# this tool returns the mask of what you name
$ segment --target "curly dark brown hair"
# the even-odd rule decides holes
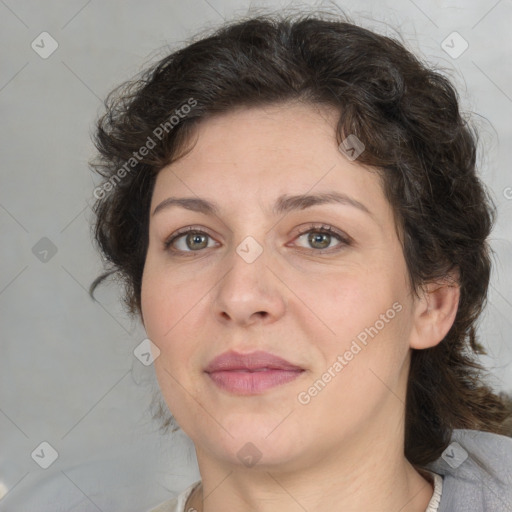
[[[455,322],[443,341],[433,348],[412,351],[406,405],[405,434],[405,456],[419,468],[438,458],[449,443],[453,428],[465,428],[512,435],[512,408],[509,396],[495,393],[485,382],[484,368],[478,361],[478,354],[486,354],[476,335],[477,320],[486,302],[492,254],[487,241],[496,215],[493,204],[475,170],[477,134],[459,110],[458,96],[449,80],[413,55],[402,43],[358,26],[345,17],[319,12],[299,15],[268,14],[230,22],[164,57],[136,78],[113,91],[105,101],[106,113],[98,122],[95,142],[99,154],[90,166],[105,179],[96,190],[94,238],[110,266],[91,284],[91,296],[99,283],[111,274],[121,278],[125,286],[124,299],[130,313],[141,315],[141,283],[148,242],[149,207],[156,175],[163,167],[183,156],[197,124],[219,112],[291,101],[327,105],[340,113],[336,133],[338,144],[352,133],[366,145],[357,162],[372,167],[381,177],[385,194],[393,208],[413,290],[457,272],[460,289],[460,300]]]

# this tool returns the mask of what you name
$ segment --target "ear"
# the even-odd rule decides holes
[[[423,286],[419,295],[415,302],[414,323],[414,327],[411,334],[410,344],[411,348],[418,349],[425,349],[435,346],[442,341],[452,326],[456,316],[460,295],[460,288],[458,282],[458,272],[453,272],[443,279],[428,283]]]

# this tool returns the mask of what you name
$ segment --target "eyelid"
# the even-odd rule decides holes
[[[328,224],[320,223],[315,223],[313,222],[299,228],[298,232],[297,237],[312,231],[321,232],[325,232],[329,234],[334,235],[338,237],[343,241],[348,243],[354,241],[349,235],[342,231]]]

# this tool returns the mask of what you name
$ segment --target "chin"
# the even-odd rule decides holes
[[[221,422],[228,432],[220,428],[215,430],[216,436],[212,437],[213,431],[203,432],[193,439],[197,449],[203,447],[218,460],[223,460],[228,464],[255,470],[269,470],[284,469],[288,466],[295,467],[298,461],[304,454],[301,448],[306,440],[304,435],[285,427],[286,421],[279,425],[284,416],[278,421],[274,418],[258,418],[248,414],[242,422],[234,418],[229,422],[225,420]],[[316,439],[311,439],[313,446]]]

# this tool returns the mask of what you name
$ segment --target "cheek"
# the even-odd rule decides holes
[[[160,349],[160,356],[154,362],[155,371],[164,395],[173,408],[180,407],[175,404],[184,398],[180,396],[181,384],[192,390],[194,385],[194,379],[198,376],[191,370],[198,367],[197,357],[201,352],[200,342],[209,336],[205,331],[208,312],[208,292],[212,287],[206,279],[199,279],[184,272],[177,272],[162,263],[155,264],[149,259],[142,278],[141,304],[145,328],[148,338]]]
[[[394,289],[393,282],[387,277],[390,273],[378,272],[359,267],[335,271],[317,278],[313,278],[308,274],[298,279],[295,275],[292,280],[294,293],[301,300],[295,303],[306,312],[310,311],[312,315],[296,315],[296,318],[311,318],[310,323],[314,320],[324,332],[327,339],[332,338],[333,342],[338,344],[358,334],[361,330],[374,324],[399,298],[399,291]]]
[[[181,410],[183,398],[182,387],[191,388],[189,381],[190,375],[191,359],[194,352],[194,338],[191,334],[197,326],[193,325],[195,309],[202,307],[198,302],[198,291],[193,288],[198,286],[176,282],[176,274],[148,265],[144,272],[141,291],[141,305],[145,328],[148,338],[159,348],[160,353],[153,363],[157,379],[164,398],[173,415]]]
[[[317,312],[319,317],[307,322],[307,332],[312,333],[312,321],[316,321],[317,327],[325,334],[314,338],[315,344],[322,354],[324,368],[319,369],[326,372],[337,360],[338,356],[342,356],[344,361],[343,378],[337,380],[338,385],[345,387],[349,383],[368,392],[375,386],[381,386],[380,378],[387,382],[391,382],[397,378],[408,352],[408,341],[411,325],[411,310],[401,267],[397,263],[396,268],[359,268],[319,282],[306,279],[300,283],[300,295],[304,302]]]
[[[186,279],[175,271],[165,268],[165,264],[155,265],[148,261],[144,270],[141,292],[141,304],[144,323],[148,335],[162,350],[175,336],[175,334],[191,323],[196,308],[202,308],[200,299],[205,293],[200,280]]]

